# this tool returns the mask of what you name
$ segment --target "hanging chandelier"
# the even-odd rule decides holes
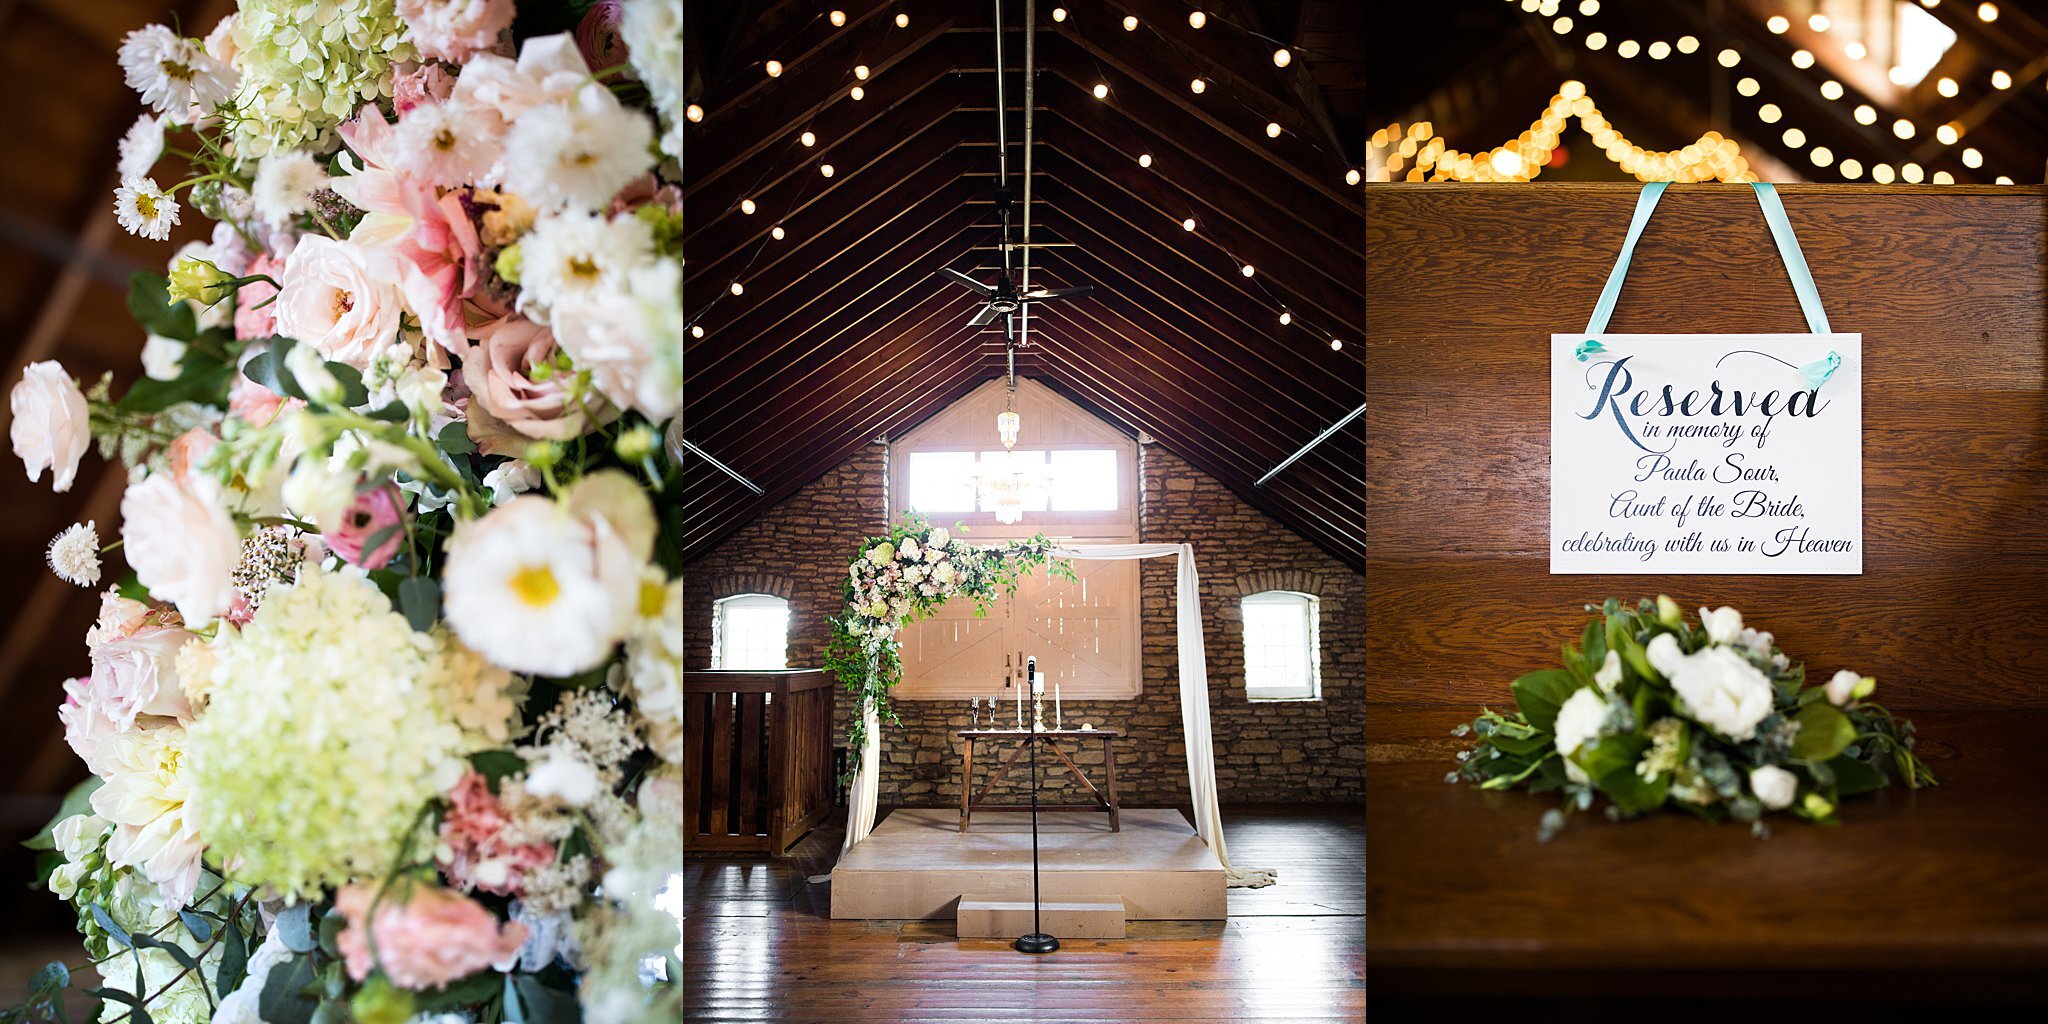
[[[983,510],[993,512],[998,523],[1009,525],[1022,521],[1026,491],[1033,483],[1013,449],[1019,437],[1022,417],[1013,409],[1016,384],[1014,372],[1014,345],[1008,348],[1008,376],[1005,410],[996,417],[999,438],[1004,450],[1000,453],[986,453],[977,467],[980,503]]]

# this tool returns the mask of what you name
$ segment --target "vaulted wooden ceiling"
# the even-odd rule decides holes
[[[1060,23],[1046,0],[1037,5],[1032,284],[1096,286],[1091,297],[1037,305],[1017,369],[1135,435],[1142,432],[1347,563],[1364,565],[1362,417],[1261,486],[1258,478],[1363,403],[1363,202],[1344,174],[1363,157],[1362,10],[1333,0],[1203,2],[1209,24],[1197,31],[1182,0],[1075,2]],[[704,335],[686,339],[684,438],[762,487],[758,496],[699,457],[685,459],[685,552],[690,559],[879,436],[896,436],[1004,370],[1003,326],[969,327],[981,299],[935,275],[947,266],[990,282],[1001,263],[993,201],[998,164],[993,3],[895,0],[718,4],[689,2],[690,97],[706,114],[684,132],[686,319]],[[1023,1],[1005,2],[1011,189],[1022,193]],[[1263,36],[1302,48],[1283,70]]]

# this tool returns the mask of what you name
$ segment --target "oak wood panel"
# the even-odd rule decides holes
[[[1917,711],[1921,755],[1945,781],[1938,790],[1888,790],[1843,802],[1841,828],[1775,820],[1770,840],[1754,840],[1746,829],[1667,813],[1616,825],[1596,815],[1579,815],[1549,844],[1535,841],[1538,818],[1558,797],[1492,792],[1442,781],[1460,745],[1448,734],[1465,710],[1372,704],[1367,715],[1367,824],[1373,859],[1367,894],[1373,917],[1367,945],[1377,982],[1392,988],[1469,985],[1489,971],[1542,969],[1546,995],[1572,994],[1575,971],[1643,972],[1666,998],[1709,996],[1732,969],[1792,970],[1810,999],[1853,993],[1885,980],[1934,983],[1941,971],[1982,972],[2041,998],[2048,989],[2048,859],[2048,795],[2013,763],[2029,759],[2048,718],[2044,713]],[[1828,970],[1838,971],[1839,991],[1812,988]]]
[[[1504,702],[1507,680],[1553,662],[1555,646],[1583,620],[1583,603],[1669,591],[1688,606],[1732,604],[1813,669],[1851,667],[1877,676],[1891,703],[1938,707],[2047,709],[2048,637],[2048,523],[2040,514],[2048,489],[2048,189],[1783,186],[1781,192],[1834,328],[1864,335],[1864,576],[1551,576],[1548,571],[1548,335],[1582,324],[1611,267],[1638,190],[1634,186],[1543,186],[1376,186],[1369,188],[1367,543],[1372,554],[1367,653],[1376,699],[1466,705]],[[1666,197],[1642,238],[1612,326],[1619,333],[1804,331],[1803,319],[1749,188],[1679,185]]]

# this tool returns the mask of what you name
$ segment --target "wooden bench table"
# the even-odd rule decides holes
[[[1375,993],[1413,995],[1539,992],[1555,996],[1714,996],[1751,984],[1816,998],[1830,992],[2019,999],[2048,996],[2048,789],[2038,769],[2048,713],[1996,711],[1901,711],[1917,724],[1920,754],[1942,779],[1941,787],[1915,792],[1896,787],[1843,802],[1840,827],[1820,827],[1790,816],[1770,815],[1771,839],[1758,840],[1741,824],[1712,825],[1676,811],[1616,824],[1595,811],[1571,814],[1565,829],[1546,845],[1535,839],[1542,812],[1561,804],[1557,793],[1491,792],[1443,781],[1465,743],[1449,734],[1469,709],[1371,705],[1367,719],[1368,956]]]
[[[1072,730],[967,729],[955,731],[966,743],[963,756],[960,831],[967,832],[972,811],[977,808],[989,810],[1029,810],[1031,805],[995,805],[984,803],[989,794],[1014,763],[1038,742],[1047,746],[1081,783],[1094,802],[1083,804],[1037,804],[1040,810],[1102,810],[1107,812],[1112,833],[1120,830],[1115,757],[1113,740],[1122,736],[1117,729]],[[1011,739],[1023,741],[1002,763],[977,796],[973,795],[973,766],[976,739]],[[1060,738],[1099,738],[1103,745],[1106,797],[1057,743]]]

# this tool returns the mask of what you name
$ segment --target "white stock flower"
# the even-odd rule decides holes
[[[1622,680],[1621,660],[1616,652],[1609,650],[1601,667],[1592,678],[1602,694],[1612,693]]]
[[[1754,738],[1756,725],[1772,712],[1773,692],[1770,681],[1743,657],[1730,649],[1713,645],[1687,656],[1670,675],[1671,684],[1687,710],[1694,719],[1732,740],[1746,741]]]
[[[318,349],[308,344],[299,344],[291,347],[285,354],[285,366],[308,397],[319,403],[331,406],[340,404],[345,391],[340,382],[326,367],[326,363]]]
[[[87,401],[70,375],[53,359],[29,364],[10,395],[11,416],[10,434],[14,452],[24,462],[30,482],[39,481],[45,468],[51,470],[53,491],[67,492],[74,482],[79,465],[90,441],[90,413]]]
[[[502,505],[518,494],[535,489],[542,481],[541,475],[530,465],[521,460],[511,458],[486,474],[480,482],[489,493],[492,506]]]
[[[183,484],[169,472],[160,471],[127,488],[121,503],[124,554],[140,581],[156,598],[176,604],[185,624],[196,630],[228,611],[235,595],[232,574],[240,560],[241,538],[222,501],[217,483],[202,473],[193,473]]]
[[[1832,705],[1843,706],[1857,696],[1857,691],[1864,679],[1860,674],[1850,670],[1839,670],[1826,685],[1826,698]]]
[[[1749,776],[1750,787],[1753,793],[1764,806],[1772,810],[1780,810],[1789,807],[1796,795],[1798,784],[1797,775],[1774,765],[1765,765],[1751,770]]]
[[[604,86],[593,84],[580,89],[569,103],[537,106],[512,123],[506,139],[505,182],[510,189],[541,208],[603,209],[621,189],[652,167],[653,127],[645,114],[623,107]]]
[[[138,117],[119,144],[117,174],[122,179],[146,179],[165,149],[163,120],[147,112]]]
[[[1711,641],[1716,644],[1733,644],[1740,640],[1744,627],[1741,613],[1730,607],[1725,606],[1711,611],[1703,607],[1699,611],[1701,625],[1707,632]]]
[[[179,223],[180,204],[160,189],[152,178],[131,178],[123,181],[115,191],[115,212],[120,226],[131,234],[159,241],[168,239],[170,230]]]
[[[174,380],[180,375],[181,363],[187,348],[187,343],[151,333],[148,337],[140,354],[145,376],[156,380],[167,381]]]
[[[49,545],[47,556],[50,567],[54,574],[65,581],[81,587],[97,586],[101,576],[100,544],[96,531],[96,523],[89,521],[83,524],[75,523],[56,536]]]
[[[207,110],[231,98],[237,81],[233,70],[206,52],[199,41],[181,37],[163,25],[153,24],[130,32],[124,39],[118,54],[127,85],[137,91],[145,103],[158,113],[185,113],[194,106]]]
[[[261,160],[251,188],[251,199],[256,213],[272,227],[284,227],[295,217],[313,209],[312,194],[330,186],[329,176],[313,156],[303,151],[291,150],[273,154]]]

